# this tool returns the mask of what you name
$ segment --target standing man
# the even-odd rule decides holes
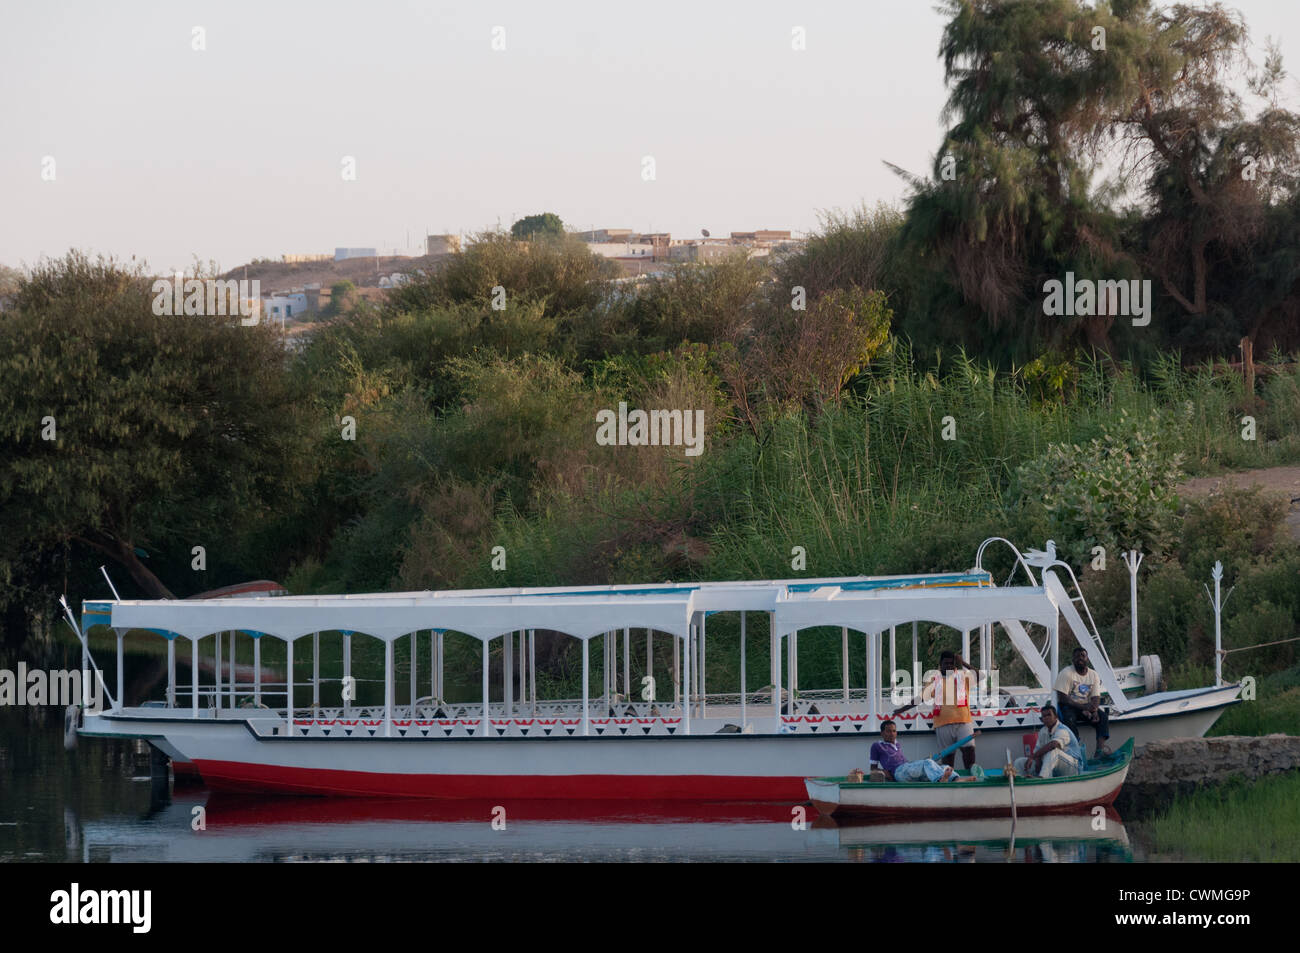
[[[976,750],[973,736],[975,732],[969,705],[971,678],[965,673],[977,671],[953,651],[944,651],[940,656],[938,677],[935,682],[934,699],[936,707],[934,718],[936,741],[940,751],[965,738],[970,738],[970,742],[960,748],[965,769],[970,770],[976,761]],[[943,764],[954,767],[956,752],[951,752],[943,757]],[[914,702],[894,710],[895,716],[916,706]],[[958,664],[964,671],[956,672]]]
[[[1100,707],[1101,691],[1100,679],[1096,670],[1089,667],[1087,651],[1081,647],[1076,647],[1072,654],[1072,666],[1061,671],[1054,686],[1061,715],[1061,719],[1076,737],[1081,740],[1080,728],[1084,726],[1094,726],[1096,734],[1095,756],[1104,756],[1112,753],[1106,742],[1109,738],[1108,711]]]

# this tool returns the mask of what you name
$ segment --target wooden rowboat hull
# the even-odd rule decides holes
[[[916,783],[849,783],[840,778],[807,778],[805,783],[809,798],[820,813],[836,816],[976,817],[981,816],[1010,816],[1010,789],[1004,778],[996,777],[982,782]],[[1017,778],[1015,782],[1015,798],[1018,815],[1069,813],[1112,804],[1126,779],[1132,756],[1133,745],[1130,739],[1114,756],[1081,775],[1051,779]]]

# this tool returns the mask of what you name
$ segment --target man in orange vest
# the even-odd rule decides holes
[[[966,738],[972,739],[960,748],[965,769],[969,770],[976,761],[976,750],[973,738],[975,732],[969,704],[972,677],[965,672],[977,672],[961,656],[951,651],[944,651],[939,658],[939,674],[934,683],[934,701],[936,708],[933,717],[937,744],[941,751]],[[942,763],[954,766],[956,751],[943,756]],[[895,715],[917,706],[915,702],[896,709]],[[959,664],[964,671],[959,674],[956,670]]]

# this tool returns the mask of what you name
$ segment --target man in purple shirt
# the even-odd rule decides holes
[[[926,781],[935,782],[952,780],[954,773],[952,766],[940,765],[932,759],[908,762],[897,743],[897,727],[891,719],[882,722],[881,731],[882,740],[874,743],[870,750],[870,761],[877,763],[887,776],[893,780],[903,782],[915,782]]]

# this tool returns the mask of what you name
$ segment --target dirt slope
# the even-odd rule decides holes
[[[1181,496],[1202,496],[1221,486],[1230,486],[1238,488],[1248,488],[1258,485],[1268,494],[1283,497],[1288,501],[1300,499],[1300,466],[1286,466],[1251,470],[1189,480],[1178,488]],[[1290,506],[1286,522],[1293,536],[1300,540],[1300,501]]]

